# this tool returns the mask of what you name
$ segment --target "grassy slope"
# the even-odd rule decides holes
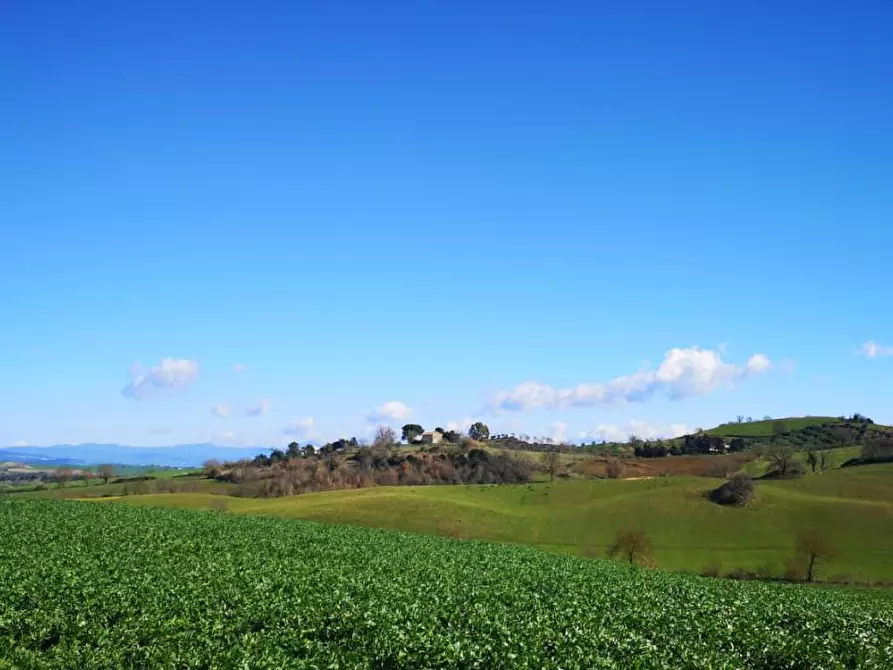
[[[802,430],[811,426],[834,422],[839,422],[839,418],[818,416],[808,417],[798,417],[784,418],[746,423],[732,423],[722,424],[707,431],[709,434],[726,437],[767,437],[774,435],[774,425],[783,424],[790,431]]]
[[[624,527],[641,527],[651,536],[659,566],[669,569],[698,570],[716,561],[726,569],[770,565],[779,572],[791,554],[794,538],[799,530],[816,527],[825,529],[841,549],[841,556],[822,573],[827,577],[842,574],[858,580],[893,580],[893,463],[836,470],[794,481],[768,481],[759,483],[757,500],[744,509],[722,508],[706,501],[702,494],[719,481],[700,478],[661,478],[631,481],[574,481],[516,486],[393,487],[330,492],[275,499],[226,498],[231,512],[295,517],[524,544],[565,553],[602,556],[615,531]],[[166,494],[123,498],[128,503],[176,507],[209,508],[220,498],[201,494]]]
[[[839,468],[847,461],[859,457],[862,447],[856,446],[832,449],[828,449],[828,468]],[[758,477],[766,474],[769,468],[769,463],[767,459],[758,458],[746,464],[741,471],[752,477]],[[794,459],[803,463],[804,467],[808,470],[805,452],[800,451],[794,454]]]

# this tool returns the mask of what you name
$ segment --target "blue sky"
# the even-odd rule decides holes
[[[0,445],[98,441],[159,445],[210,440],[235,444],[278,444],[305,437],[365,436],[377,421],[444,425],[482,417],[493,430],[567,437],[669,433],[746,416],[861,412],[893,423],[893,317],[889,263],[893,240],[893,43],[889,38],[893,6],[887,2],[617,3],[81,2],[8,2],[0,22],[0,249],[1,350],[7,353],[0,382]]]

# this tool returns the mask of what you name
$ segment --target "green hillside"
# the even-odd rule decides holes
[[[320,493],[273,499],[248,499],[199,494],[167,494],[119,498],[128,504],[212,509],[225,502],[231,513],[273,515],[524,544],[557,552],[589,556],[603,556],[617,529],[642,528],[652,539],[658,565],[665,569],[697,571],[717,562],[726,571],[741,568],[779,575],[791,555],[796,535],[804,529],[822,529],[841,550],[838,559],[821,570],[820,578],[845,577],[861,581],[893,581],[893,463],[834,470],[796,480],[758,482],[756,500],[745,508],[723,508],[707,501],[703,495],[721,480],[682,477],[607,481],[582,480],[514,486],[459,486],[385,487]]]
[[[710,434],[725,437],[771,437],[781,428],[791,431],[800,431],[812,427],[838,423],[840,419],[836,417],[818,416],[808,416],[804,417],[794,417],[738,423],[733,422],[720,425],[706,431]]]

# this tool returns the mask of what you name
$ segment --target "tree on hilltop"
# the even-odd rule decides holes
[[[402,439],[403,441],[411,444],[421,437],[424,432],[424,428],[418,424],[407,424],[402,427]]]
[[[376,432],[373,442],[373,447],[392,447],[397,441],[397,436],[395,431],[389,426],[379,426]]]
[[[475,422],[469,429],[468,434],[470,438],[476,441],[485,441],[489,438],[490,432],[488,426],[482,422]]]

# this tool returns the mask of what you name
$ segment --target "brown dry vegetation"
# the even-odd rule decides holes
[[[629,458],[619,459],[622,466],[621,478],[635,478],[665,476],[690,476],[723,477],[738,471],[748,462],[755,458],[754,454],[745,452],[725,455],[685,456],[671,456],[663,458]],[[576,473],[585,477],[607,477],[608,457],[593,457],[574,464],[571,469]]]
[[[331,490],[361,488],[376,486],[415,486],[445,484],[484,484],[523,483],[528,481],[531,471],[530,463],[506,452],[492,453],[479,449],[466,450],[459,448],[443,451],[402,453],[398,450],[381,447],[362,448],[352,454],[330,454],[323,456],[297,456],[268,465],[257,465],[253,462],[245,461],[224,465],[216,474],[217,479],[235,483],[238,495],[246,497],[276,497]]]

